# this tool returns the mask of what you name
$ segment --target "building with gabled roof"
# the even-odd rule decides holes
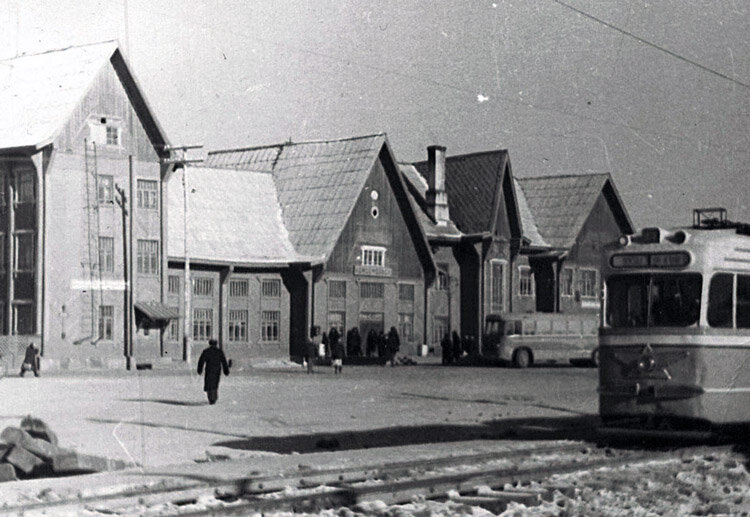
[[[334,140],[296,143],[210,152],[201,168],[188,167],[184,188],[178,175],[170,192],[170,236],[179,235],[181,224],[188,237],[169,241],[171,299],[193,319],[191,338],[198,342],[217,336],[233,359],[265,356],[300,356],[310,328],[317,325],[325,330],[335,327],[342,336],[355,326],[365,338],[369,331],[381,332],[392,326],[400,330],[403,352],[415,351],[423,341],[424,292],[436,274],[430,249],[413,209],[385,134]],[[182,303],[180,281],[188,263],[193,284],[191,301]],[[170,330],[170,339],[177,344],[182,340],[179,327]],[[179,204],[187,206],[189,217],[183,217]]]
[[[44,362],[51,366],[131,366],[133,357],[157,358],[162,355],[161,333],[148,330],[163,327],[173,314],[163,303],[164,244],[166,239],[162,181],[171,169],[162,161],[169,157],[168,141],[116,42],[104,42],[0,60],[0,217],[0,353],[16,368],[23,349],[32,341],[40,345]]]
[[[518,275],[529,276],[530,290],[520,293],[516,305],[518,312],[598,312],[601,300],[601,277],[599,272],[602,249],[606,244],[617,240],[621,235],[634,233],[633,225],[609,173],[595,174],[565,175],[527,178],[516,178],[516,188],[524,220],[524,233],[528,240],[521,254],[528,259],[528,264],[519,263]]]
[[[401,165],[401,171],[407,182],[413,201],[420,209],[420,221],[432,248],[438,268],[438,280],[428,292],[428,318],[431,322],[430,343],[437,347],[445,333],[455,331],[477,344],[477,351],[481,350],[483,325],[486,314],[508,310],[511,303],[511,265],[521,246],[522,229],[521,218],[516,200],[509,154],[506,150],[501,150],[446,157],[445,147],[431,145],[428,149],[428,161]]]

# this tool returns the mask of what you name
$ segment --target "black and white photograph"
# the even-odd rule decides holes
[[[380,0],[0,0],[0,516],[234,515],[284,517],[750,516],[750,3],[744,0]]]

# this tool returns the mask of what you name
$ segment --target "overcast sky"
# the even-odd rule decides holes
[[[288,141],[337,138],[386,132],[399,161],[425,160],[427,145],[447,145],[449,155],[508,148],[515,176],[610,172],[636,226],[689,224],[693,207],[725,206],[731,218],[750,222],[750,2],[743,0],[644,0],[341,1],[75,0],[0,0],[0,53],[6,56],[118,38],[168,138],[175,144],[202,144],[208,149],[264,145]]]

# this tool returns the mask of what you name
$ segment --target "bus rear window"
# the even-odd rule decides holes
[[[667,274],[651,274],[617,275],[611,277],[607,283],[607,324],[614,328],[643,327],[687,327],[698,323],[700,308],[702,277],[696,273],[669,273]]]

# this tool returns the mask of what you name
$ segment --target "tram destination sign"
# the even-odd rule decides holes
[[[690,255],[686,252],[667,252],[665,253],[628,253],[616,254],[611,257],[610,263],[613,268],[637,268],[642,267],[667,268],[686,267],[690,262]]]

